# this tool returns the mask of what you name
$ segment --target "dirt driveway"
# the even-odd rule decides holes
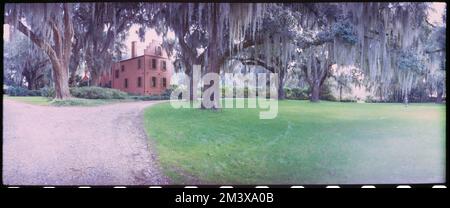
[[[4,99],[3,110],[3,183],[7,185],[139,185],[168,184],[168,179],[161,173],[154,150],[149,143],[143,128],[143,109],[158,102],[153,101],[122,103],[91,107],[60,107],[32,105]]]

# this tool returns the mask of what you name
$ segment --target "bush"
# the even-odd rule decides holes
[[[170,97],[171,93],[177,88],[177,85],[172,85],[164,91],[161,95],[161,96]]]
[[[58,100],[53,100],[51,103],[51,105],[56,106],[94,106],[99,105],[112,103],[116,102],[120,102],[122,100],[117,99],[113,100],[113,99],[106,100],[102,99],[92,99],[72,98],[68,98],[70,99]]]
[[[48,97],[55,97],[55,92],[54,88],[48,87],[43,87],[45,88],[41,88],[40,91],[41,96]]]
[[[357,102],[357,100],[353,99],[344,99],[340,100],[340,102]]]
[[[41,91],[39,90],[29,90],[28,92],[28,96],[41,96]]]
[[[295,88],[285,88],[284,91],[285,91],[285,95],[287,99],[300,100],[307,100],[308,98],[308,91],[307,89]]]
[[[323,85],[320,92],[320,99],[322,100],[333,101],[337,101],[337,99],[333,96],[329,86],[327,85]]]
[[[76,88],[71,88],[70,91],[71,95],[75,97],[89,99],[123,99],[127,98],[127,93],[115,89],[98,87],[74,87]]]
[[[145,101],[158,100],[168,100],[170,99],[170,95],[152,95],[148,96],[129,96],[130,99]]]
[[[15,87],[11,86],[6,90],[6,94],[10,95],[11,96],[41,96],[41,94],[40,90],[28,90],[27,88],[19,87]]]
[[[25,88],[21,87],[17,87],[11,86],[7,89],[7,94],[11,96],[28,96],[28,92],[29,90]]]
[[[51,103],[52,105],[57,106],[83,106],[88,105],[88,102],[86,100],[80,99],[76,99],[70,98],[72,99],[58,100],[53,100]]]

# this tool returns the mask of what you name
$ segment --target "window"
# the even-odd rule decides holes
[[[166,62],[165,61],[161,61],[162,69],[164,72],[166,69]]]
[[[123,65],[121,65],[121,71],[124,72],[125,68],[125,66]]]
[[[152,68],[155,69],[156,69],[156,59],[152,59]]]
[[[136,60],[138,61],[138,69],[142,68],[141,67],[141,59]]]
[[[128,88],[128,79],[124,79],[124,87],[127,88]]]
[[[161,56],[162,55],[162,51],[161,47],[156,47],[155,52],[155,54]]]
[[[119,70],[115,70],[115,78],[119,78]]]
[[[151,85],[152,87],[156,87],[156,77],[152,77],[151,80]]]
[[[138,77],[137,83],[137,87],[141,87],[142,78],[140,77]]]
[[[166,78],[162,78],[162,84],[163,88],[166,88]]]

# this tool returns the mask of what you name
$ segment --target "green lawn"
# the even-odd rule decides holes
[[[217,112],[195,109],[173,109],[169,103],[159,104],[147,109],[145,113],[145,127],[153,143],[164,171],[176,183],[243,184],[312,184],[355,183],[359,184],[390,183],[432,183],[445,182],[445,106],[433,104],[412,104],[407,107],[401,104],[370,104],[329,102],[311,103],[307,101],[281,101],[277,119],[267,120],[259,120],[259,109],[223,109]]]
[[[46,97],[36,96],[12,96],[4,95],[3,98],[5,99],[9,99],[14,100],[31,104],[42,105],[48,105],[51,103],[52,99]]]
[[[51,98],[44,97],[38,96],[10,96],[4,95],[4,99],[10,99],[14,100],[31,104],[40,105],[64,106],[94,106],[113,103],[122,102],[131,102],[136,100],[126,99],[88,99],[76,98],[72,98],[65,100],[54,100]]]

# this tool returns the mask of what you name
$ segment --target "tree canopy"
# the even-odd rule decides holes
[[[347,73],[349,67],[360,72],[361,83],[379,92],[380,97],[386,98],[400,92],[405,102],[413,87],[424,85],[430,87],[429,94],[437,93],[438,97],[445,93],[445,39],[446,25],[433,25],[427,20],[430,9],[430,3],[421,2],[413,3],[385,2],[361,3],[153,3],[58,3],[36,4],[7,4],[5,8],[5,22],[28,37],[36,47],[47,55],[52,65],[58,99],[70,96],[67,85],[70,76],[71,85],[75,85],[74,76],[81,63],[85,63],[92,76],[95,84],[101,74],[107,72],[113,62],[120,60],[125,49],[125,40],[133,24],[140,25],[139,36],[144,40],[146,28],[153,28],[163,39],[163,46],[168,53],[175,55],[177,68],[192,77],[192,65],[197,64],[202,66],[203,73],[213,72],[218,73],[237,62],[247,65],[257,65],[280,75],[278,80],[279,98],[283,99],[285,79],[293,74],[301,74],[299,82],[305,82],[309,87],[312,101],[318,101],[320,90],[328,78],[335,77],[342,83],[354,82],[355,72],[350,76],[335,72],[340,70]],[[219,86],[212,84],[218,80],[203,84],[205,88]],[[168,33],[173,33],[176,38],[170,38]],[[445,21],[446,11],[443,15]]]

